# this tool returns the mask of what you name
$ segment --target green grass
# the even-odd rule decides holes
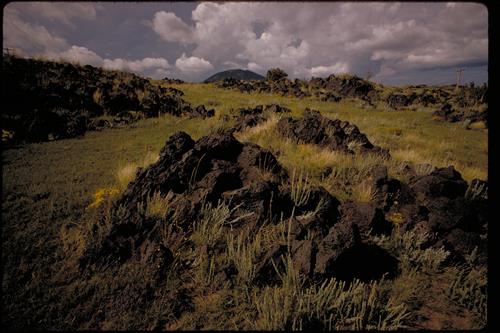
[[[122,313],[110,313],[101,318],[98,314],[105,301],[122,293],[120,283],[131,281],[137,285],[126,285],[132,296],[138,288],[146,288],[140,273],[124,266],[116,275],[109,273],[83,279],[78,274],[75,261],[88,239],[84,238],[100,213],[105,212],[110,199],[132,179],[138,166],[146,166],[154,161],[168,137],[181,129],[197,139],[220,127],[231,126],[231,121],[223,123],[224,115],[230,115],[235,108],[274,103],[290,108],[294,117],[299,117],[306,107],[320,110],[326,116],[351,121],[375,144],[390,149],[393,160],[386,161],[376,157],[349,156],[310,145],[300,144],[278,137],[275,128],[278,118],[273,117],[264,124],[237,134],[239,140],[255,142],[271,150],[286,169],[301,171],[311,185],[320,184],[341,200],[352,198],[364,199],[369,194],[363,186],[343,187],[347,181],[359,185],[371,166],[380,163],[387,165],[393,176],[401,162],[428,163],[438,166],[454,165],[468,181],[475,178],[487,179],[487,130],[466,130],[459,124],[442,123],[431,120],[431,110],[419,110],[415,112],[395,112],[361,109],[356,101],[343,101],[339,103],[318,102],[312,98],[299,99],[271,94],[248,94],[216,88],[213,84],[181,84],[172,86],[184,91],[186,100],[195,105],[202,104],[211,105],[216,111],[215,117],[207,119],[190,119],[167,116],[142,120],[130,127],[86,133],[83,138],[24,145],[2,151],[2,216],[2,259],[4,271],[2,283],[5,316],[2,323],[10,327],[65,328],[95,328],[95,323],[102,321],[101,328],[143,328],[172,311],[173,303],[159,295],[144,304],[137,302],[142,312],[133,307],[125,309]],[[232,289],[194,291],[195,309],[174,322],[171,327],[246,328],[267,327],[250,294],[243,289],[252,285],[254,259],[261,247],[286,240],[286,221],[277,225],[264,225],[259,233],[263,240],[243,245],[242,240],[217,237],[210,245],[221,241],[232,242],[230,253],[218,258],[208,256],[200,259],[200,276],[208,285],[215,280],[210,267],[236,261],[240,267],[239,285]],[[422,275],[414,277],[408,269],[408,274],[401,277],[400,294],[392,294],[393,298],[409,304],[419,297],[417,291],[403,293],[403,281],[422,281]],[[267,293],[268,306],[284,300],[283,290],[254,290],[259,295]],[[164,216],[168,204],[158,197],[155,206],[150,207],[150,216]],[[179,288],[179,275],[165,282],[164,292]],[[452,297],[463,303],[461,296],[467,293],[454,288]],[[300,297],[317,299],[319,287]],[[163,238],[175,240],[175,233],[166,227]],[[314,309],[294,308],[291,317],[302,311],[313,313]],[[328,166],[333,169],[329,176],[323,178],[322,173]],[[183,253],[185,245],[178,245],[178,251]],[[195,254],[182,254],[187,258],[194,258]],[[99,197],[101,203],[92,207]],[[95,315],[90,323],[85,320]],[[277,319],[285,314],[276,313]]]
[[[205,104],[216,99],[220,103],[213,107],[219,115],[230,114],[232,109],[255,106],[261,104],[277,103],[290,108],[293,116],[300,116],[306,107],[319,110],[325,115],[331,118],[338,118],[355,124],[374,144],[390,149],[392,156],[397,160],[402,162],[406,161],[414,163],[428,163],[440,167],[452,165],[469,181],[475,178],[487,179],[487,169],[488,147],[486,130],[465,130],[460,123],[454,124],[433,121],[431,115],[432,109],[423,109],[413,112],[399,111],[389,111],[378,108],[373,110],[359,108],[356,100],[344,100],[339,103],[321,102],[312,97],[301,99],[280,96],[275,94],[257,93],[250,94],[242,93],[233,90],[219,89],[212,84],[182,84],[173,86],[184,91],[186,100],[194,104]],[[267,138],[255,140],[265,147],[271,147],[276,138],[273,131]],[[255,138],[247,138],[252,142]]]

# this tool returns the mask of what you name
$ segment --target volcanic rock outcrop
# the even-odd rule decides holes
[[[474,108],[456,108],[449,104],[450,103],[446,103],[441,106],[441,108],[433,112],[433,120],[452,122],[450,123],[461,122],[467,122],[467,124],[477,123],[481,123],[484,125],[484,129],[488,127],[487,107],[479,110]]]
[[[242,143],[233,138],[234,129],[218,131],[195,141],[187,133],[179,132],[172,135],[161,150],[159,160],[148,168],[139,170],[135,179],[115,203],[111,212],[111,224],[95,247],[86,250],[80,261],[81,267],[104,267],[133,260],[146,272],[155,278],[161,278],[163,273],[176,259],[168,245],[161,241],[161,228],[168,224],[175,227],[174,239],[188,239],[210,208],[227,205],[228,222],[220,226],[223,234],[255,235],[262,227],[285,223],[287,231],[287,243],[277,242],[262,248],[255,263],[254,283],[261,285],[281,283],[278,271],[284,271],[284,258],[289,257],[301,275],[309,281],[319,281],[333,276],[349,282],[355,279],[369,281],[383,276],[392,277],[398,275],[398,260],[389,253],[370,241],[370,235],[387,235],[413,230],[424,232],[427,238],[423,246],[443,247],[451,253],[450,260],[461,262],[476,246],[479,258],[484,261],[487,257],[485,239],[487,232],[487,183],[476,179],[469,186],[453,167],[435,168],[427,174],[417,174],[410,166],[406,169],[409,179],[408,183],[389,177],[387,167],[380,165],[373,167],[364,181],[370,186],[373,194],[370,202],[340,202],[322,187],[309,185],[300,189],[293,185],[293,180],[271,152],[252,143]],[[278,126],[309,142],[344,148],[350,140],[367,141],[354,125],[321,117],[317,112],[310,111],[300,120],[296,121],[286,118],[286,125]],[[224,240],[192,249],[201,256],[225,253],[227,244]],[[214,267],[218,283],[230,283],[238,273],[234,265]],[[162,216],[152,216],[147,214],[152,198],[158,195],[163,198],[168,208]],[[254,109],[241,109],[240,114],[248,116],[260,115],[261,107]],[[334,141],[336,131],[338,137],[347,141]]]
[[[283,118],[278,122],[277,127],[278,132],[283,136],[309,144],[315,144],[325,148],[351,153],[359,152],[364,153],[376,153],[386,158],[390,157],[389,150],[373,145],[364,134],[359,131],[358,127],[346,121],[337,120],[332,120],[321,115],[318,111],[306,109],[302,118],[297,120],[290,118]]]
[[[253,108],[242,108],[238,109],[235,116],[236,120],[236,124],[232,128],[231,130],[237,132],[249,127],[253,127],[263,122],[267,119],[265,113],[270,114],[278,114],[289,113],[292,111],[285,107],[281,106],[277,104],[269,104],[267,105],[258,105]]]
[[[88,130],[123,126],[139,119],[157,116],[167,113],[177,116],[185,115],[206,117],[213,115],[213,111],[207,111],[201,106],[194,109],[190,104],[182,99],[182,92],[174,88],[167,88],[152,84],[149,80],[130,73],[106,70],[88,65],[79,66],[68,63],[61,63],[5,56],[3,60],[3,93],[8,106],[2,114],[3,129],[12,133],[12,141],[43,141],[73,137],[82,135]]]
[[[287,172],[270,152],[254,144],[238,142],[229,131],[221,131],[204,137],[195,142],[187,133],[179,132],[170,137],[161,151],[159,160],[148,168],[139,171],[136,177],[116,203],[112,212],[113,224],[97,248],[87,250],[81,261],[82,268],[88,265],[102,266],[137,259],[138,263],[155,262],[155,266],[148,265],[144,269],[155,270],[172,262],[171,252],[160,244],[158,228],[163,223],[172,223],[178,227],[179,237],[183,237],[192,231],[196,222],[202,217],[206,205],[217,205],[224,201],[230,209],[232,224],[223,226],[225,233],[256,232],[263,224],[289,223],[290,248],[284,244],[265,249],[256,268],[255,282],[265,284],[277,282],[279,279],[273,265],[279,264],[281,256],[289,252],[303,274],[311,279],[321,279],[332,275],[349,280],[356,278],[367,280],[380,277],[384,273],[396,274],[398,262],[382,249],[362,242],[356,223],[339,221],[340,214],[338,209],[340,202],[322,187],[309,187],[307,198],[295,203],[293,190]],[[156,193],[169,198],[169,211],[163,219],[153,219],[145,215],[151,198]],[[349,262],[365,262],[369,257],[379,269],[370,273],[363,269],[350,271]],[[207,251],[223,251],[220,243]]]

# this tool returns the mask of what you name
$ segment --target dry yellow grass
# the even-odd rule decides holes
[[[94,200],[88,207],[89,209],[98,207],[104,202],[108,199],[113,197],[117,195],[120,191],[116,188],[99,188],[94,194]]]
[[[159,160],[159,155],[153,153],[149,151],[148,152],[143,159],[137,162],[129,163],[122,167],[118,168],[115,176],[118,182],[118,185],[121,190],[124,190],[128,185],[135,177],[138,168],[145,168],[150,165],[154,163]]]

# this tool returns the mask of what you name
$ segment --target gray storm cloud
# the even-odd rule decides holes
[[[468,67],[470,73],[482,69],[482,79],[485,80],[488,57],[488,12],[485,6],[475,3],[262,3],[230,2],[226,3],[202,2],[193,7],[188,15],[177,8],[157,10],[137,19],[141,34],[152,50],[163,50],[141,57],[126,53],[127,40],[112,41],[119,56],[110,58],[72,40],[72,31],[92,21],[103,20],[112,16],[109,5],[96,3],[11,3],[4,9],[4,46],[16,48],[28,55],[40,55],[127,70],[154,76],[167,75],[193,80],[202,80],[210,73],[231,67],[245,68],[262,73],[272,67],[280,67],[289,73],[290,77],[308,78],[312,76],[326,76],[332,73],[352,72],[361,76],[368,72],[374,73],[373,79],[383,82],[397,77],[409,81],[429,75],[429,83],[436,80],[433,74],[449,71],[451,76],[455,67]],[[103,31],[102,36],[92,37],[105,40],[107,32]],[[82,15],[76,16],[74,11],[80,11]],[[138,3],[134,6],[149,6]]]

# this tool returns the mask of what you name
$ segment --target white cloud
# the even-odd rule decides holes
[[[195,46],[191,56],[203,59],[220,68],[231,62],[244,62],[249,69],[279,67],[285,70],[291,78],[321,75],[349,70],[362,76],[367,72],[394,73],[435,67],[452,66],[462,63],[484,63],[488,57],[487,47],[488,41],[487,12],[486,7],[472,3],[435,3],[424,6],[414,3],[265,3],[231,2],[225,3],[201,2],[191,14],[195,25],[190,26],[180,18],[172,14],[168,16],[156,14],[154,20],[157,24],[172,27],[167,38],[165,29],[154,29],[163,39],[189,42]]]
[[[170,65],[166,59],[162,58],[145,58],[141,60],[128,60],[120,58],[116,58],[114,59],[104,59],[103,63],[103,67],[109,69],[129,71],[140,73],[146,70],[153,69],[157,68],[166,69],[170,68]]]
[[[171,73],[169,71],[162,68],[157,68],[154,73],[153,78],[164,78]]]
[[[152,23],[153,30],[164,40],[170,42],[180,42],[187,43],[192,40],[192,33],[191,28],[178,17],[174,13],[170,12],[162,11],[155,13]]]
[[[349,71],[349,67],[348,64],[344,63],[336,63],[336,64],[329,66],[319,66],[311,68],[311,75],[317,77],[321,77],[328,76],[331,74],[345,73]]]
[[[188,57],[183,53],[181,57],[176,60],[175,65],[177,68],[184,72],[202,72],[210,70],[214,68],[212,64],[208,61],[202,58],[199,58],[194,56]]]
[[[265,70],[263,67],[258,64],[253,62],[249,62],[247,66],[248,69],[252,71],[259,72],[261,72]]]
[[[4,47],[17,48],[28,54],[39,54],[51,52],[58,52],[66,49],[69,45],[65,39],[49,32],[45,27],[37,24],[32,24],[24,21],[20,18],[20,14],[18,10],[11,6],[6,6],[4,9],[3,36]]]
[[[229,68],[240,68],[245,66],[243,65],[242,65],[236,62],[232,61],[225,61],[222,65],[224,66],[222,67]]]
[[[43,55],[53,58],[59,57],[80,63],[101,64],[114,68],[150,75],[163,74],[166,70],[174,76],[196,80],[204,79],[205,71],[232,67],[245,68],[262,73],[273,67],[280,67],[288,73],[290,78],[307,78],[313,75],[326,75],[347,69],[356,74],[363,76],[369,71],[385,77],[403,77],[405,73],[438,68],[443,71],[451,66],[484,65],[488,62],[488,9],[478,3],[430,3],[423,6],[417,3],[346,3],[324,2],[309,3],[237,2],[199,2],[191,13],[191,20],[186,19],[182,10],[159,11],[148,17],[142,4],[137,4],[137,18],[131,18],[130,13],[136,10],[130,4],[102,5],[86,2],[13,2],[4,7],[3,39],[5,47],[17,48],[28,56]],[[104,13],[110,22],[124,22],[119,28],[114,26],[97,38],[75,27],[87,26],[102,16],[98,26],[105,26]],[[126,39],[124,31],[137,31],[137,39]],[[150,50],[154,56],[142,58],[148,54],[133,55],[139,50]],[[148,22],[150,36],[144,34],[144,19]],[[159,39],[168,42],[168,46],[154,45]],[[156,57],[166,51],[171,53],[161,58]],[[113,58],[109,55],[130,52]],[[166,58],[176,62],[171,67]],[[107,7],[110,12],[101,12]],[[105,38],[111,39],[107,45]]]
[[[94,52],[84,47],[77,46],[73,45],[71,48],[59,54],[59,58],[71,62],[78,63],[82,65],[86,65],[87,64],[95,66],[101,66],[103,63],[103,59],[98,55]]]

